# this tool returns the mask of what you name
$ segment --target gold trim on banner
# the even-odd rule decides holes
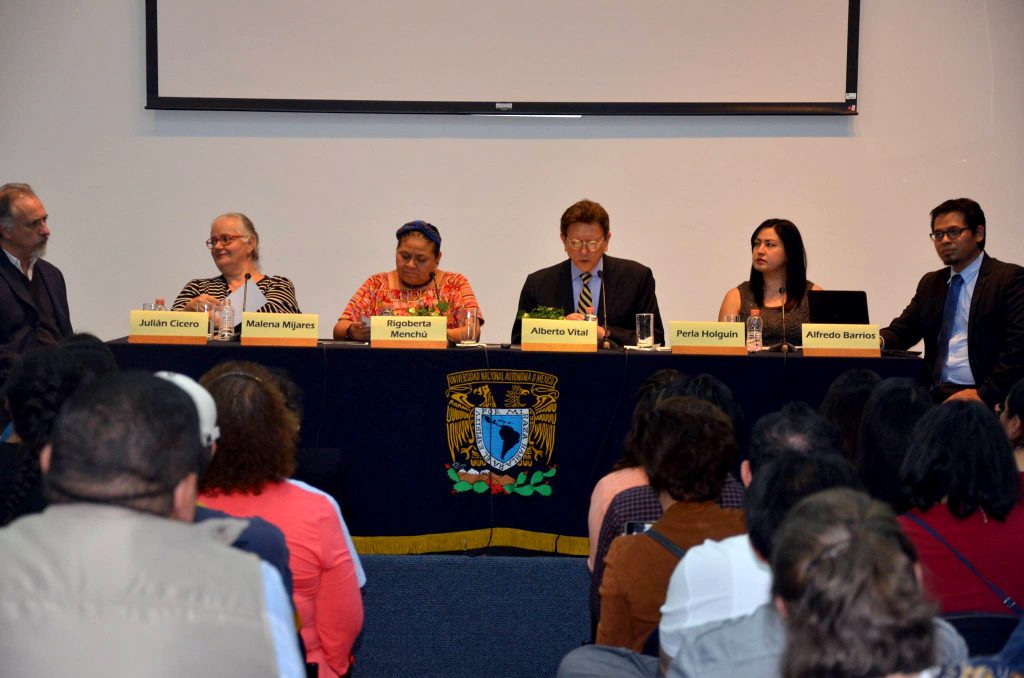
[[[488,547],[510,547],[564,555],[585,556],[589,554],[589,538],[535,532],[511,528],[497,527],[496,528],[410,536],[352,537],[358,553],[369,555],[401,555],[472,550]]]

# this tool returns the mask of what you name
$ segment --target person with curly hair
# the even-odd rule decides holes
[[[7,442],[0,444],[0,526],[6,525],[22,515],[41,512],[45,507],[39,461],[40,451],[49,441],[53,426],[63,404],[82,383],[84,372],[76,358],[62,349],[48,347],[31,350],[13,368],[5,385],[4,401],[12,419],[14,433]]]
[[[221,433],[216,453],[202,481],[201,504],[237,516],[257,516],[281,528],[290,552],[289,563],[293,576],[295,606],[300,619],[307,663],[318,665],[320,678],[334,678],[348,674],[352,664],[351,650],[363,624],[363,606],[353,559],[344,537],[340,510],[329,496],[305,484],[288,478],[294,472],[298,421],[293,411],[289,410],[272,374],[261,366],[247,361],[224,362],[203,375],[200,382],[215,399]]]
[[[731,421],[718,407],[692,397],[674,397],[661,402],[643,418],[642,435],[638,440],[651,488],[657,492],[665,513],[645,534],[618,537],[609,549],[600,590],[601,611],[596,640],[598,644],[642,650],[649,635],[657,627],[671,574],[685,550],[708,539],[718,540],[744,532],[743,511],[721,508],[716,501],[736,455],[736,443]]]

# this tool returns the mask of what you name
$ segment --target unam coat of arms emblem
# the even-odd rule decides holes
[[[556,377],[546,373],[524,370],[472,370],[448,374],[446,429],[451,459],[446,469],[453,491],[483,493],[551,496],[551,480],[557,469],[552,462],[555,434],[558,393]]]

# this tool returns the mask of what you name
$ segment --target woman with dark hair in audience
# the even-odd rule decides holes
[[[855,457],[858,447],[858,440],[865,408],[873,390],[882,379],[875,371],[859,368],[855,368],[846,371],[837,377],[830,386],[819,409],[820,414],[838,429],[842,437],[844,454],[851,460]]]
[[[1024,601],[1024,508],[1017,506],[1022,488],[1010,444],[994,413],[978,401],[949,401],[930,410],[916,425],[909,450],[900,470],[904,496],[911,510],[899,519],[905,531],[915,544],[924,570],[926,589],[939,600],[943,613],[966,611],[1008,612],[1003,600],[1008,596],[1017,601]]]
[[[807,291],[822,289],[806,278],[807,259],[801,235],[795,224],[787,219],[767,219],[756,228],[750,238],[752,263],[749,280],[728,291],[720,307],[719,320],[724,321],[727,316],[738,316],[745,322],[752,308],[759,308],[764,323],[763,343],[767,347],[786,341],[794,345],[801,344],[801,324],[808,321],[807,306],[804,302]],[[782,309],[785,305],[785,337],[783,337]]]
[[[687,378],[684,374],[675,369],[667,368],[651,373],[637,392],[631,427],[624,441],[624,455],[614,466],[612,471],[599,480],[592,493],[588,515],[590,553],[588,559],[588,568],[594,570],[601,525],[609,504],[616,495],[627,489],[649,484],[637,444],[637,431],[639,422],[661,400],[680,395]]]
[[[917,555],[914,544],[906,537],[889,505],[845,488],[827,490],[805,499],[791,510],[776,535],[772,553],[773,595],[786,623],[787,642],[780,673],[787,678],[846,678],[912,676],[927,678],[959,676],[965,667],[936,667],[937,644],[933,605],[928,602],[919,581]]]
[[[0,444],[0,525],[6,525],[22,515],[40,512],[45,508],[39,462],[40,451],[49,441],[53,426],[62,405],[83,381],[83,371],[76,359],[64,350],[54,347],[31,350],[12,368],[4,388],[4,401],[12,419],[14,433],[7,442]]]
[[[873,497],[887,502],[897,511],[904,510],[900,489],[900,469],[907,452],[914,426],[934,405],[933,399],[925,389],[910,379],[893,378],[884,380],[874,388],[865,408],[857,451],[854,462],[864,486]]]
[[[319,676],[329,678],[347,675],[351,666],[351,649],[363,623],[363,609],[353,558],[347,546],[337,505],[325,494],[288,478],[294,470],[298,420],[288,408],[272,374],[259,365],[241,361],[221,364],[205,374],[200,382],[215,399],[221,433],[216,453],[203,479],[202,504],[238,516],[256,516],[276,525],[284,534],[289,550],[289,564],[294,578],[294,599],[309,664],[319,664]]]
[[[744,532],[743,511],[721,508],[716,501],[737,453],[732,424],[717,406],[691,397],[675,397],[662,402],[642,419],[638,440],[651,488],[658,493],[665,514],[644,534],[621,536],[613,542],[606,559],[600,590],[601,606],[596,643],[642,650],[648,636],[657,626],[672,571],[685,550],[708,539],[717,540]]]
[[[1024,378],[1012,387],[1004,402],[998,405],[996,409],[1001,423],[1007,435],[1014,450],[1015,462],[1018,469],[1021,473],[1022,483],[1024,489]]]

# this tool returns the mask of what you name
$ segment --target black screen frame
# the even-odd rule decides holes
[[[858,115],[857,95],[860,16],[860,0],[848,0],[848,19],[845,100],[833,102],[622,102],[428,101],[285,99],[186,97],[166,97],[159,94],[157,11],[158,0],[146,0],[146,110],[177,110],[342,113],[424,114],[519,116],[653,116],[776,115]]]

